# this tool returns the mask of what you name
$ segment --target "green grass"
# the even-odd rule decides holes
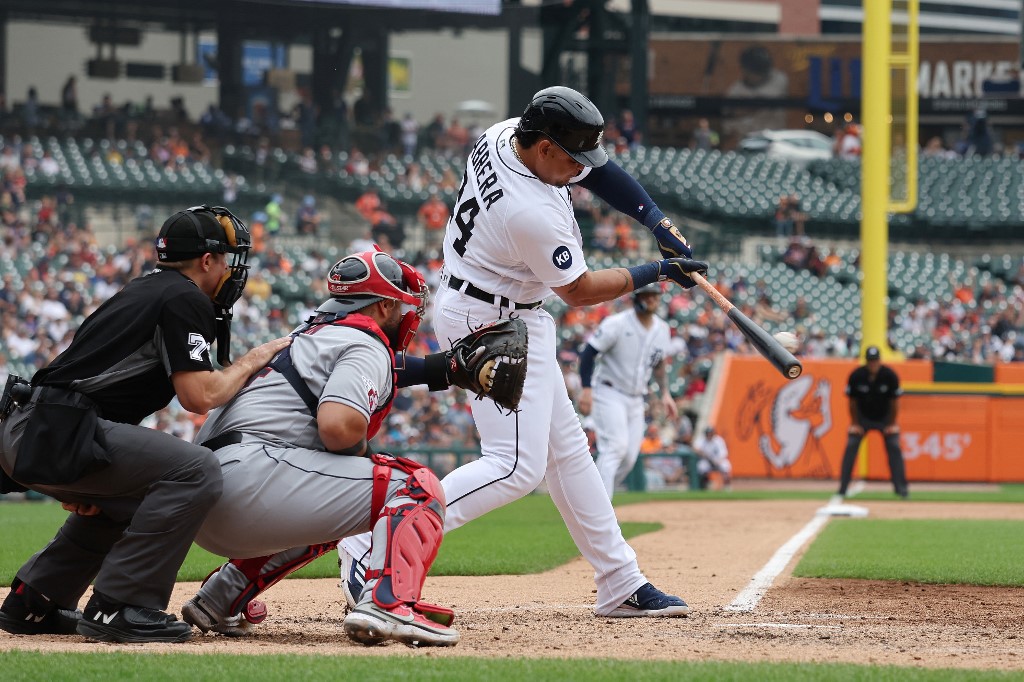
[[[481,575],[533,573],[547,570],[577,557],[578,553],[556,509],[547,495],[529,495],[447,535],[431,575]],[[0,520],[5,546],[0,556],[0,585],[8,585],[22,563],[50,539],[66,517],[66,513],[54,503],[1,503]],[[829,493],[809,491],[675,491],[654,493],[619,493],[615,499],[617,505],[656,501],[688,500],[693,501],[787,499],[827,500]],[[1024,503],[1024,485],[1004,485],[990,492],[912,492],[912,501]],[[179,572],[179,581],[199,581],[221,563],[222,559],[194,546]],[[332,552],[298,572],[297,577],[337,577],[336,555]],[[624,523],[621,527],[626,538],[657,530],[661,525],[653,523]],[[895,499],[889,494],[858,495],[854,500]],[[975,556],[990,556],[1000,542],[993,542]]]
[[[830,522],[804,555],[793,573],[799,577],[845,578],[910,581],[925,583],[1024,586],[1024,522],[1000,520],[903,520],[835,519]]]
[[[47,680],[80,682],[118,680],[182,680],[219,682],[232,679],[271,680],[388,680],[502,682],[513,680],[568,682],[578,680],[584,682],[642,682],[666,680],[712,680],[724,682],[831,682],[973,682],[1021,679],[1020,673],[993,671],[934,669],[838,664],[752,664],[725,662],[651,662],[599,659],[452,658],[435,659],[423,654],[412,653],[403,648],[396,657],[262,655],[258,656],[112,653],[43,654],[17,651],[0,653],[0,665],[6,682]]]
[[[793,500],[828,500],[835,491],[781,490],[753,490],[747,491],[734,489],[730,491],[670,491],[646,493],[632,492],[615,494],[615,505],[622,505],[655,500],[667,501],[672,500],[772,500],[780,499]],[[937,491],[918,491],[911,482],[911,501],[974,503],[980,502],[995,503],[1024,503],[1024,484],[1003,484],[995,487],[990,491],[949,490]],[[899,499],[892,492],[865,492],[852,497],[851,502],[864,501],[886,501]]]
[[[550,498],[545,495],[532,495],[493,511],[486,516],[448,534],[432,569],[431,575],[480,575],[521,574],[543,572],[569,561],[579,554]],[[19,567],[54,535],[67,515],[56,503],[0,503],[0,525],[3,529],[4,550],[0,555],[0,585],[9,585]],[[178,575],[178,581],[201,581],[211,571],[222,563],[222,559],[194,545],[190,551]],[[333,551],[299,571],[294,576],[310,578],[338,577],[337,556]],[[654,523],[622,523],[622,531],[627,538],[659,529],[662,525]]]

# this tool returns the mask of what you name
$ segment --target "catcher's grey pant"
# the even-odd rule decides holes
[[[249,436],[243,436],[243,442],[221,448],[215,452],[223,474],[223,494],[207,516],[196,537],[196,543],[205,549],[221,556],[237,559],[265,556],[293,548],[326,543],[370,530],[373,462],[365,457],[346,456],[310,449],[274,446]],[[406,476],[395,473],[390,479],[386,500],[405,484]]]
[[[877,430],[883,435],[893,487],[897,494],[903,496],[907,494],[908,489],[903,458],[899,440],[899,432],[891,434],[885,434],[883,430],[885,425],[879,421],[862,420],[861,426],[864,430],[864,434],[850,434],[842,462],[841,477],[839,494],[845,495],[851,479],[853,468],[862,439],[872,430]]]
[[[300,448],[278,447],[244,435],[243,442],[221,448],[215,452],[223,470],[224,492],[197,534],[196,543],[213,553],[233,559],[268,557],[259,569],[262,576],[285,568],[282,576],[304,565],[298,562],[311,557],[312,546],[334,543],[342,538],[371,530],[374,463],[366,457],[347,456]],[[220,616],[233,615],[245,604],[240,601],[251,587],[251,579],[229,563],[216,573],[200,590],[200,595]],[[393,468],[384,501],[387,507],[409,500],[396,494],[405,486],[408,476]]]
[[[519,414],[506,414],[490,401],[472,401],[471,408],[481,439],[481,457],[452,471],[442,481],[448,505],[445,526],[445,533],[535,490],[543,479],[547,480],[549,493],[578,548],[594,569],[597,588],[596,614],[607,615],[648,581],[638,568],[635,552],[624,540],[608,495],[599,494],[605,489],[588,447],[587,439],[568,394],[556,357],[556,331],[554,319],[543,309],[514,311],[529,328],[528,366]],[[438,339],[460,339],[471,328],[505,317],[509,311],[441,286],[434,301],[434,326]],[[369,545],[368,536],[347,539],[341,544],[353,557],[361,558]]]
[[[31,485],[32,489],[65,502],[98,505],[102,513],[93,517],[71,514],[53,539],[18,571],[17,577],[61,606],[75,607],[95,577],[95,590],[118,602],[161,610],[166,610],[179,569],[207,512],[221,494],[221,473],[217,462],[210,450],[148,428],[99,419],[108,446],[109,466],[64,485]],[[14,411],[4,422],[0,439],[0,464],[9,475],[14,471],[19,443],[32,410],[30,405]]]
[[[622,393],[611,387],[598,384],[592,388],[593,404],[593,416],[597,438],[597,466],[609,498],[613,497],[615,487],[624,480],[636,463],[643,438],[645,401],[645,396],[632,396]]]

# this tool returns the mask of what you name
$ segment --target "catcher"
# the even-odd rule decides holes
[[[196,543],[213,553],[233,558],[208,577],[197,594],[182,607],[183,619],[202,630],[237,636],[246,634],[267,612],[255,597],[281,579],[334,548],[342,537],[372,530],[372,555],[368,581],[357,606],[345,618],[344,629],[351,638],[366,645],[396,640],[414,646],[452,646],[459,641],[452,610],[420,601],[421,588],[441,543],[446,501],[439,481],[429,469],[411,460],[371,451],[369,444],[389,412],[396,387],[425,383],[432,391],[459,385],[512,411],[518,407],[526,370],[527,330],[520,320],[507,320],[472,332],[448,351],[421,358],[405,357],[401,372],[396,371],[396,353],[404,353],[424,314],[427,290],[423,277],[412,267],[378,251],[348,255],[332,267],[326,281],[332,296],[293,334],[292,346],[277,354],[229,403],[211,414],[195,441],[215,451],[224,475],[224,492],[198,532]]]

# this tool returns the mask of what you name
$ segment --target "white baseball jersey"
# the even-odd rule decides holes
[[[582,247],[582,235],[574,214],[568,188],[548,185],[536,178],[513,154],[510,142],[518,118],[492,125],[476,142],[470,154],[467,169],[447,231],[458,236],[454,239],[446,238],[444,244],[445,272],[470,282],[484,291],[522,303],[538,301],[552,295],[552,288],[570,284],[587,270]],[[585,169],[574,181],[584,178],[590,169]]]
[[[728,448],[726,442],[722,436],[717,433],[708,438],[702,434],[695,439],[693,443],[693,449],[705,457],[717,468],[724,471],[731,471],[731,466],[728,457]]]
[[[648,581],[638,567],[635,553],[622,536],[615,514],[589,450],[587,439],[566,389],[556,357],[557,332],[554,318],[542,308],[513,311],[527,326],[529,334],[528,368],[519,413],[508,414],[486,401],[473,401],[471,407],[481,441],[481,457],[453,470],[442,481],[447,502],[445,532],[534,491],[545,477],[549,492],[581,554],[594,567],[597,590],[596,613],[606,616]],[[465,335],[467,328],[494,321],[510,314],[507,302],[467,295],[467,288],[449,286],[452,276],[469,282],[485,292],[519,303],[532,303],[552,295],[552,288],[568,285],[587,272],[579,226],[575,220],[568,188],[548,186],[532,174],[513,154],[510,141],[518,118],[493,125],[477,140],[468,158],[466,174],[444,238],[444,273],[434,301],[434,328],[439,339],[454,339]],[[361,557],[370,546],[367,537],[346,539],[342,544],[352,556]],[[589,168],[572,180],[583,179]]]
[[[361,412],[369,421],[374,409],[392,393],[392,361],[384,345],[359,329],[335,325],[325,325],[311,333],[296,335],[290,347],[292,363],[302,379],[318,399],[318,403],[335,402],[347,405]],[[315,417],[282,374],[270,369],[258,374],[227,404],[213,411],[194,441],[200,443],[227,431],[240,431],[275,444],[321,451],[326,449],[320,439]]]
[[[607,385],[626,395],[635,396],[647,394],[653,369],[668,355],[670,344],[670,334],[668,324],[661,318],[653,317],[651,327],[645,328],[638,318],[635,310],[631,308],[605,318],[587,342],[599,352],[592,385]]]

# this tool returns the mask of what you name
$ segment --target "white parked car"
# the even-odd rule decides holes
[[[815,160],[825,160],[833,158],[833,141],[830,137],[812,130],[764,130],[748,135],[739,142],[740,151],[755,153],[764,153],[768,156],[782,159],[803,165]]]

